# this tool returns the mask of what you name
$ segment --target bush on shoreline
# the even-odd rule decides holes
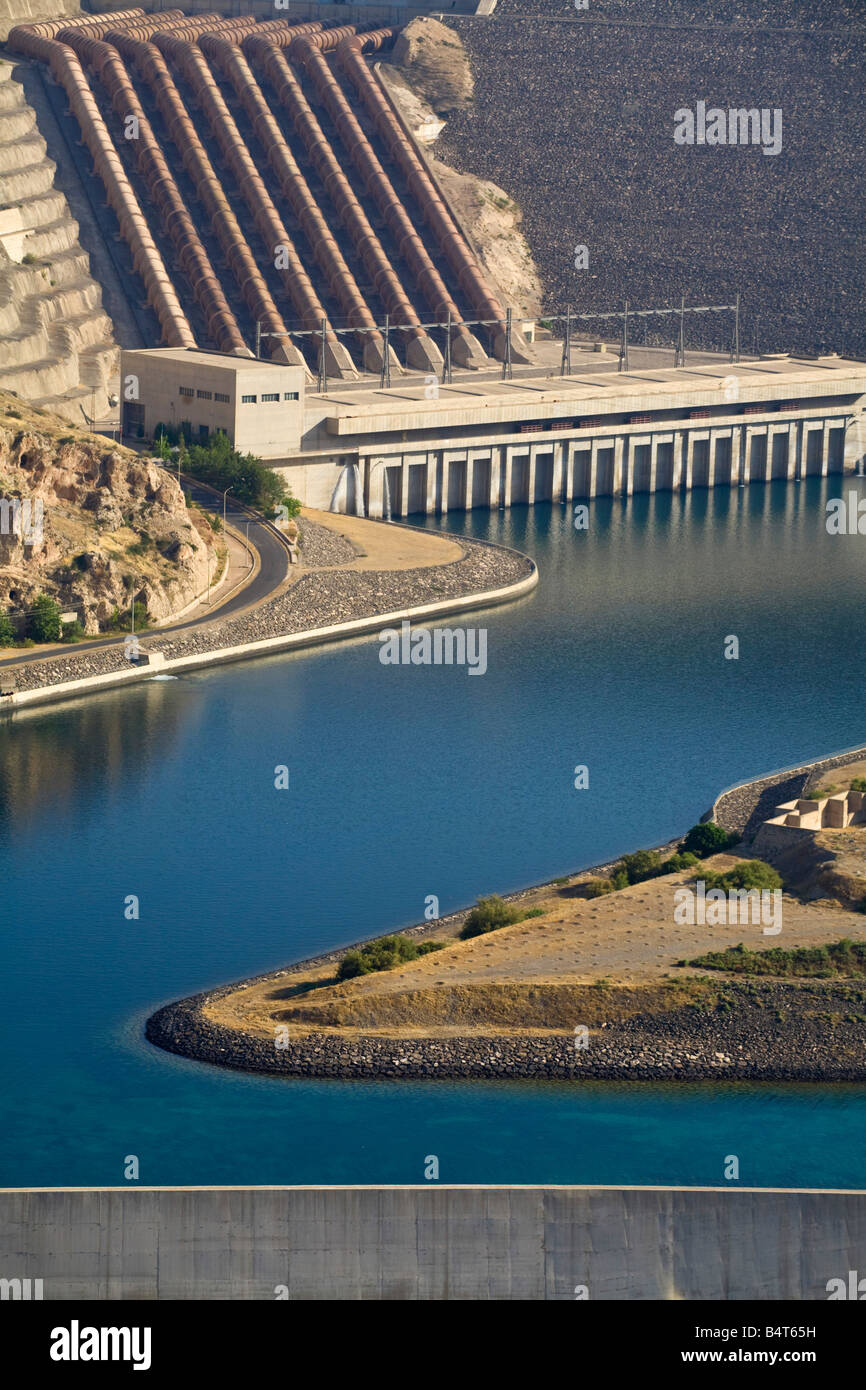
[[[417,943],[409,938],[397,935],[382,938],[367,944],[360,948],[348,951],[339,963],[336,976],[339,982],[379,971],[388,970],[429,953],[443,948],[445,943],[432,941]]]
[[[687,833],[679,847],[680,851],[694,853],[700,858],[706,858],[730,848],[739,842],[739,835],[727,832],[712,820],[694,825]]]
[[[460,934],[460,940],[467,940],[528,919],[544,915],[544,910],[540,908],[525,910],[506,902],[499,895],[490,895],[486,897],[480,897],[476,905],[468,914]]]

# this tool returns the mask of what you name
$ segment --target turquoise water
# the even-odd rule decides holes
[[[425,1155],[438,1154],[442,1181],[688,1183],[720,1182],[725,1154],[738,1153],[745,1184],[863,1186],[864,1091],[857,1087],[618,1087],[593,1084],[311,1083],[259,1080],[170,1057],[141,1040],[144,1017],[163,1001],[421,919],[430,893],[447,913],[487,891],[515,889],[674,835],[701,816],[723,785],[864,741],[862,629],[866,542],[825,534],[823,500],[843,491],[839,478],[594,503],[589,533],[574,531],[569,510],[558,505],[449,518],[447,525],[520,547],[538,559],[542,582],[528,599],[465,620],[488,629],[488,672],[380,665],[376,638],[160,682],[28,715],[0,726],[0,1030],[5,1068],[0,1185],[120,1184],[125,1155],[137,1154],[144,1184],[421,1181]],[[573,790],[574,765],[590,766],[589,790]],[[274,767],[289,765],[290,789],[274,790]],[[740,661],[722,659],[727,636],[739,637]],[[140,920],[125,920],[125,898],[140,897]]]

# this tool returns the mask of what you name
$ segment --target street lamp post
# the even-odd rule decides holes
[[[249,521],[246,521],[246,543],[249,562],[249,568],[253,568],[253,562],[251,552],[249,546]]]
[[[226,501],[229,490],[230,492],[230,487],[223,492],[223,525],[224,531],[226,524]]]

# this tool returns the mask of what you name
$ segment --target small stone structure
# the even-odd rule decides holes
[[[776,817],[770,818],[767,824],[810,830],[829,828],[843,829],[854,823],[866,823],[866,794],[860,791],[849,791],[824,797],[802,798],[778,805]]]
[[[866,824],[866,793],[854,790],[823,797],[802,797],[779,804],[776,809],[776,815],[766,820],[759,828],[752,843],[755,854],[770,859],[807,841],[823,829],[844,829],[853,825]]]

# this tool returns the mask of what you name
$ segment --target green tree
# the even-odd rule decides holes
[[[7,613],[0,611],[0,647],[9,647],[15,645],[16,635],[15,629]]]
[[[44,594],[37,597],[29,621],[29,634],[36,642],[52,642],[59,641],[62,635],[61,614],[60,606],[49,596]]]
[[[722,851],[737,843],[739,837],[728,833],[722,827],[711,821],[707,821],[696,825],[691,828],[680,845],[680,851],[692,852],[703,858]]]
[[[210,437],[206,444],[197,444],[190,448],[186,468],[191,475],[221,492],[230,489],[231,495],[241,502],[255,507],[271,516],[278,505],[286,506],[290,516],[297,515],[301,505],[291,494],[280,475],[265,466],[260,459],[249,453],[243,454],[234,449],[225,433],[220,431]]]

